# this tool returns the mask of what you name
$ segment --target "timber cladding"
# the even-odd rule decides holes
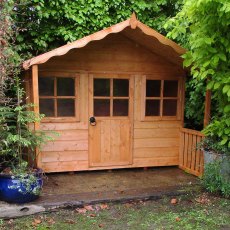
[[[27,93],[31,99],[39,104],[36,109],[48,114],[37,127],[43,130],[59,132],[59,136],[55,140],[44,145],[41,150],[37,164],[46,172],[56,172],[138,167],[179,165],[179,154],[180,130],[183,125],[184,81],[185,73],[182,66],[161,55],[158,49],[154,52],[150,48],[149,37],[147,46],[127,37],[128,30],[123,33],[110,34],[101,40],[91,42],[85,47],[71,50],[64,55],[53,57],[43,64],[35,65],[32,81],[26,85]],[[96,117],[96,122],[89,123],[89,117]],[[38,83],[36,83],[36,70],[38,66]],[[37,84],[32,88],[33,81]],[[152,88],[155,93],[150,93]],[[31,92],[31,88],[36,90]]]

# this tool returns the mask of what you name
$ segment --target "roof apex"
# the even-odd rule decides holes
[[[171,40],[162,35],[153,29],[149,27],[141,22],[136,18],[136,14],[133,12],[130,18],[126,20],[111,26],[107,28],[87,36],[73,42],[67,44],[55,49],[32,58],[23,62],[23,67],[26,71],[27,70],[33,65],[42,64],[46,62],[51,58],[55,56],[60,56],[65,54],[72,49],[85,47],[89,42],[103,39],[104,38],[108,35],[112,33],[118,33],[124,30],[125,28],[130,27],[133,29],[139,28],[143,33],[149,36],[151,36],[155,38],[161,43],[164,45],[171,47],[178,55],[183,55],[186,51],[186,50]]]

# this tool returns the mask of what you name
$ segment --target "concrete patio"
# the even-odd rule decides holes
[[[96,171],[71,173],[62,173],[48,174],[46,179],[44,181],[43,193],[39,199],[31,203],[23,205],[10,205],[0,201],[0,218],[5,218],[7,210],[11,209],[16,210],[15,216],[31,214],[38,212],[47,211],[63,207],[78,207],[87,204],[91,204],[109,202],[124,202],[139,199],[158,199],[164,196],[175,196],[193,190],[199,183],[199,179],[192,175],[186,173],[176,167],[157,167],[144,170],[143,168],[135,169],[126,169],[107,171]]]

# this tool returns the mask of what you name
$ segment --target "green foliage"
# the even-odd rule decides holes
[[[222,167],[223,163],[223,160],[217,160],[209,164],[205,165],[205,169],[203,177],[203,184],[204,186],[209,192],[214,193],[219,193],[219,192],[226,197],[229,197],[230,195],[230,182],[228,178],[222,171],[223,171]]]
[[[22,157],[29,156],[34,159],[37,156],[34,156],[35,148],[39,147],[47,140],[52,139],[42,131],[35,131],[29,128],[29,124],[33,124],[35,122],[39,122],[43,116],[35,114],[34,112],[30,110],[34,105],[28,104],[23,104],[22,100],[24,93],[23,89],[20,87],[20,83],[18,77],[15,80],[15,91],[17,95],[17,99],[16,103],[8,104],[4,106],[0,106],[0,154],[2,161],[0,164],[5,164],[4,167],[8,164],[13,170],[13,172],[18,170],[21,174],[26,167]]]
[[[48,1],[42,0],[23,0],[23,4],[15,9],[17,11],[16,20],[21,28],[20,32],[17,37],[18,44],[20,44],[21,53],[25,54],[36,55],[42,52],[46,52],[51,49],[55,48],[68,42],[73,41],[122,21],[130,17],[133,12],[136,12],[138,18],[143,22],[161,32],[164,33],[163,25],[168,18],[174,16],[179,10],[183,0],[160,0],[150,1],[142,0],[138,1],[130,0],[98,0],[94,1],[90,0],[81,0],[77,1],[63,0]]]
[[[213,94],[212,96],[215,101],[215,106],[216,112],[211,124],[205,129],[205,133],[211,136],[215,135],[220,138],[220,145],[224,145],[230,147],[230,76],[230,33],[229,29],[230,21],[230,7],[229,0],[185,0],[184,6],[177,16],[167,23],[166,28],[171,29],[170,36],[175,38],[184,39],[180,40],[185,44],[189,51],[184,56],[184,65],[191,68],[191,72],[198,88],[200,89],[200,83],[208,81],[207,89],[211,90]],[[196,107],[198,111],[200,108]]]
[[[212,135],[214,136],[208,136],[204,138],[203,139],[198,145],[198,148],[203,149],[201,150],[209,151],[213,152],[217,154],[228,155],[230,155],[229,148],[224,145],[220,145],[220,137],[219,137]]]
[[[13,21],[12,17],[14,16],[14,12],[13,9],[15,5],[14,1],[8,0],[4,0],[0,1],[0,36],[0,103],[4,103],[8,100],[7,96],[5,94],[8,89],[8,85],[13,82],[13,77],[18,73],[20,69],[18,67],[21,60],[19,55],[17,52],[17,46],[15,46],[14,41],[14,37],[13,35],[17,32],[16,28],[13,28]]]

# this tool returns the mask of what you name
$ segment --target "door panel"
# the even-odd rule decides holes
[[[133,78],[127,75],[124,77],[124,81],[120,80],[119,75],[98,77],[101,78],[97,81],[97,76],[94,75],[90,76],[89,95],[90,102],[89,105],[89,110],[90,116],[94,116],[96,120],[95,125],[89,125],[89,145],[90,167],[99,167],[128,165],[132,163],[132,144],[133,110]],[[100,92],[100,86],[93,83],[107,82],[106,91],[108,91],[108,82],[103,79],[110,79],[110,86],[109,88],[110,94],[106,93],[106,96],[101,96],[105,90],[102,86]],[[110,112],[108,115],[108,107],[98,106],[97,101],[110,100]],[[118,83],[121,87],[117,90],[116,88]],[[96,91],[96,95],[92,93]],[[126,83],[123,86],[122,83]]]

